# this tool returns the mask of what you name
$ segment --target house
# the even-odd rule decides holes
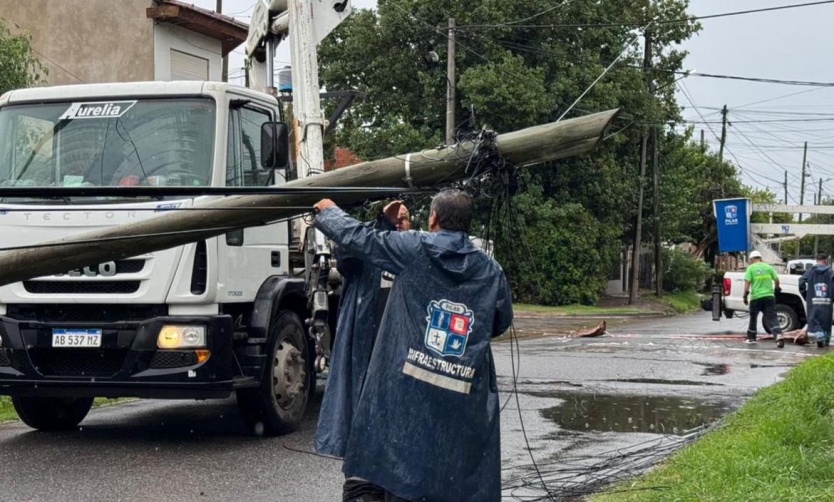
[[[230,17],[174,0],[0,0],[0,16],[12,33],[29,32],[37,57],[49,70],[45,85],[158,80],[222,80],[222,58],[246,40],[248,25]]]

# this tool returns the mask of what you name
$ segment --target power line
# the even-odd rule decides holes
[[[734,16],[791,9],[829,4],[834,3],[834,0],[820,1],[789,5],[729,12],[699,16],[692,16],[675,20],[655,21],[655,24],[672,24],[711,19]],[[502,23],[500,24],[478,24],[458,26],[458,29],[469,28],[568,28],[572,27],[579,28],[608,27],[640,27],[645,23],[590,23],[568,24],[524,25]]]
[[[87,82],[82,79],[62,66],[43,54],[38,51],[32,47],[31,50],[54,65],[55,66],[63,71],[73,77],[81,83],[86,84]]]
[[[708,73],[692,72],[677,70],[671,70],[655,69],[655,71],[677,74],[682,74],[688,76],[710,78],[734,80],[774,84],[800,86],[827,87],[834,87],[834,82],[822,82],[778,79],[729,75],[713,74]]]

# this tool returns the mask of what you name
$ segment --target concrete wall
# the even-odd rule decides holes
[[[153,80],[166,81],[171,80],[171,49],[209,60],[209,81],[222,81],[222,47],[220,41],[168,23],[162,23],[153,27],[155,64],[153,76]]]
[[[83,81],[89,83],[154,80],[154,22],[146,17],[146,9],[152,5],[151,0],[0,0],[0,16],[14,34],[27,30],[32,36],[32,42],[40,60],[49,70],[47,85],[79,84]]]

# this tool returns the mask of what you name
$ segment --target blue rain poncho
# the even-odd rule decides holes
[[[342,288],[329,372],[319,417],[315,440],[315,452],[342,458],[344,454],[352,420],[370,359],[379,322],[388,294],[387,289],[381,289],[381,284],[386,281],[380,268],[344,252],[343,248],[335,247],[334,252],[338,270],[342,278]],[[379,216],[373,228],[393,231],[393,226],[385,217]]]
[[[406,500],[440,502],[497,502],[501,499],[500,444],[498,391],[490,340],[508,329],[512,320],[511,298],[506,279],[499,265],[472,244],[463,232],[378,232],[364,226],[333,206],[317,214],[316,226],[346,252],[397,276],[382,321],[352,423],[345,456],[344,471],[347,476],[363,478]]]
[[[799,281],[799,289],[805,298],[807,314],[807,325],[808,333],[818,333],[822,332],[826,334],[826,338],[830,338],[832,323],[832,293],[834,274],[828,265],[816,265],[802,276]]]

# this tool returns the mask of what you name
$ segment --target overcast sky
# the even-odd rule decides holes
[[[806,87],[706,78],[692,76],[681,81],[703,117],[691,106],[686,96],[679,92],[679,103],[686,107],[683,117],[694,122],[720,122],[720,107],[727,104],[732,125],[729,129],[725,157],[741,166],[744,183],[771,189],[783,198],[782,180],[787,169],[789,182],[789,201],[799,201],[803,142],[809,141],[808,162],[810,166],[805,201],[810,202],[817,191],[817,183],[822,178],[824,196],[834,196],[834,141],[830,137],[834,131],[834,87]],[[705,20],[701,33],[683,46],[690,52],[684,68],[699,72],[787,80],[834,82],[834,67],[832,63],[834,4]],[[690,14],[704,15],[806,2],[808,0],[690,0]],[[224,11],[247,23],[255,0],[224,0]],[[230,80],[242,83],[243,46],[232,54],[230,62]],[[704,128],[707,141],[717,150],[721,123],[693,124],[698,129]],[[289,65],[289,52],[285,46],[278,51],[276,66]],[[354,7],[375,7],[377,0],[353,0]],[[199,6],[214,9],[217,0],[192,0]]]

